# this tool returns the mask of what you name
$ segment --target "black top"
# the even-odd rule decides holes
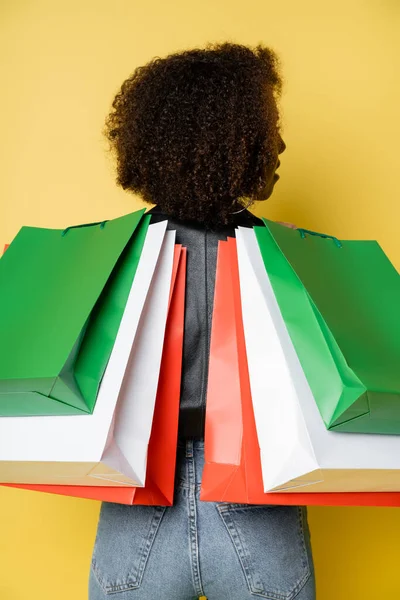
[[[168,216],[156,206],[146,214],[150,214],[152,223],[169,220],[167,229],[176,231],[176,242],[187,248],[187,262],[184,335],[179,426],[179,437],[203,439],[204,435],[204,428],[211,326],[218,243],[219,240],[225,240],[229,237],[235,237],[235,227],[240,226],[252,227],[256,225],[263,225],[262,221],[246,210],[232,216],[232,220],[229,226],[211,230],[194,222],[180,221]]]

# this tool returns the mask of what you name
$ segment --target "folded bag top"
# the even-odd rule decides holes
[[[400,276],[376,241],[340,241],[333,237],[304,230],[291,230],[264,219],[265,227],[254,227],[265,267],[289,333],[323,419],[327,428],[347,432],[400,434]]]
[[[0,416],[84,414],[93,412],[100,383],[113,347],[139,261],[150,219],[141,210],[113,220],[57,230],[23,226],[0,261],[0,335],[2,343],[0,350]]]

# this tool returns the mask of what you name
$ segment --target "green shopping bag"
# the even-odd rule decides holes
[[[100,383],[112,350],[140,258],[150,218],[141,210],[126,216],[105,222],[68,228],[64,231],[23,226],[0,261],[0,416],[63,415],[91,413],[94,408]]]
[[[400,276],[376,241],[339,241],[335,238],[302,230],[292,230],[264,219],[265,227],[254,227],[267,273],[296,352],[326,427],[336,431],[360,433],[400,433]]]

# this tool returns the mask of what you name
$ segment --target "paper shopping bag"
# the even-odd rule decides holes
[[[100,384],[106,368],[139,261],[149,221],[143,210],[103,223],[68,228],[64,231],[23,226],[0,261],[0,333],[2,342],[0,350],[0,416],[60,415],[92,413]]]
[[[263,483],[260,450],[253,408],[242,318],[241,295],[235,241],[231,239],[227,242],[220,242],[218,252],[211,340],[205,431],[205,464],[202,477],[201,500],[206,501],[256,504],[309,505],[338,505],[400,506],[400,494],[380,493],[265,493]],[[248,296],[251,301],[252,293],[256,303],[252,308],[258,323],[256,290],[252,286]],[[276,458],[276,453],[266,458],[273,463]],[[261,371],[265,365],[262,355],[259,365]]]
[[[175,232],[166,232],[167,222],[150,225],[146,236],[141,257],[111,355],[101,385],[93,414],[84,416],[0,417],[0,482],[84,485],[144,485],[147,449],[154,409],[166,322],[173,263]]]
[[[330,492],[346,491],[363,492],[400,491],[400,437],[396,435],[362,434],[345,433],[327,430],[322,419],[283,318],[263,262],[254,232],[250,229],[239,228],[237,234],[242,310],[251,391],[261,456],[264,491],[281,490],[288,492],[295,490]]]
[[[179,262],[175,261],[168,315],[154,415],[148,450],[148,457],[145,486],[143,488],[125,487],[75,486],[48,485],[7,484],[8,486],[70,496],[134,505],[157,505],[170,506],[173,502],[180,394],[183,340],[185,296],[186,260],[186,249],[176,245],[176,253],[178,249]]]
[[[372,241],[342,241],[303,230],[292,230],[264,219],[265,227],[256,227],[255,231],[265,266],[283,318],[327,429],[346,432],[400,434],[400,276],[378,244]]]

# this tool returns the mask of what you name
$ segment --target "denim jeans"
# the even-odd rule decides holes
[[[314,573],[306,509],[297,507],[201,502],[199,498],[201,475],[204,462],[204,445],[202,441],[188,440],[179,442],[174,505],[170,507],[127,506],[109,503],[102,504],[94,550],[89,585],[89,600],[104,600],[111,597],[115,600],[193,600],[203,597],[209,600],[241,600],[263,598],[274,600],[315,600]]]

